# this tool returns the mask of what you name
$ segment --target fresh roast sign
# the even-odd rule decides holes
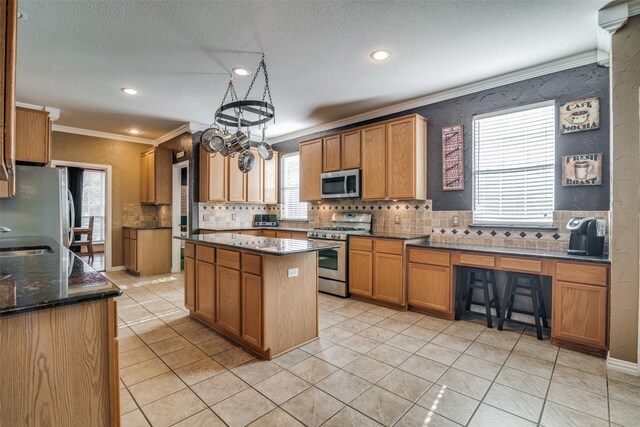
[[[561,133],[570,133],[588,130],[599,129],[599,98],[595,98],[589,98],[565,103],[560,106],[560,121]]]
[[[587,154],[564,156],[562,158],[562,186],[589,186],[602,184],[602,152],[595,154]]]

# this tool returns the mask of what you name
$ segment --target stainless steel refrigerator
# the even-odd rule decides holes
[[[15,174],[16,184],[16,193],[15,198],[0,200],[0,225],[10,228],[12,232],[2,233],[0,237],[34,236],[47,235],[68,247],[72,236],[71,231],[75,223],[73,201],[67,187],[67,180],[66,169],[46,167],[17,166]]]

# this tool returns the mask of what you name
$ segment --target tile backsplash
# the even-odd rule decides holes
[[[156,206],[152,205],[130,204],[125,204],[123,207],[123,215],[122,224],[126,227],[141,227],[164,226],[171,226],[171,206],[169,205]]]
[[[205,229],[232,229],[253,227],[253,216],[256,214],[279,213],[278,205],[252,204],[240,203],[236,204],[224,203],[198,203],[198,211],[199,227]]]

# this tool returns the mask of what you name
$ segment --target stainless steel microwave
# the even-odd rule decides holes
[[[360,198],[360,169],[352,169],[334,172],[322,173],[321,176],[321,197],[325,199],[336,198]]]

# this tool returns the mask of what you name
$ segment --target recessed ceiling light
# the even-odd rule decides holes
[[[387,59],[391,56],[391,51],[383,49],[379,50],[376,50],[372,52],[371,51],[370,57],[374,60],[379,61],[383,61]]]
[[[120,89],[126,94],[131,95],[137,95],[138,93],[138,91],[136,89],[124,87]]]
[[[233,73],[240,76],[246,76],[252,73],[249,72],[249,71],[243,68],[237,67],[236,67],[232,69]]]
[[[131,129],[127,131],[130,133],[136,135],[141,133],[141,131],[136,129]]]

